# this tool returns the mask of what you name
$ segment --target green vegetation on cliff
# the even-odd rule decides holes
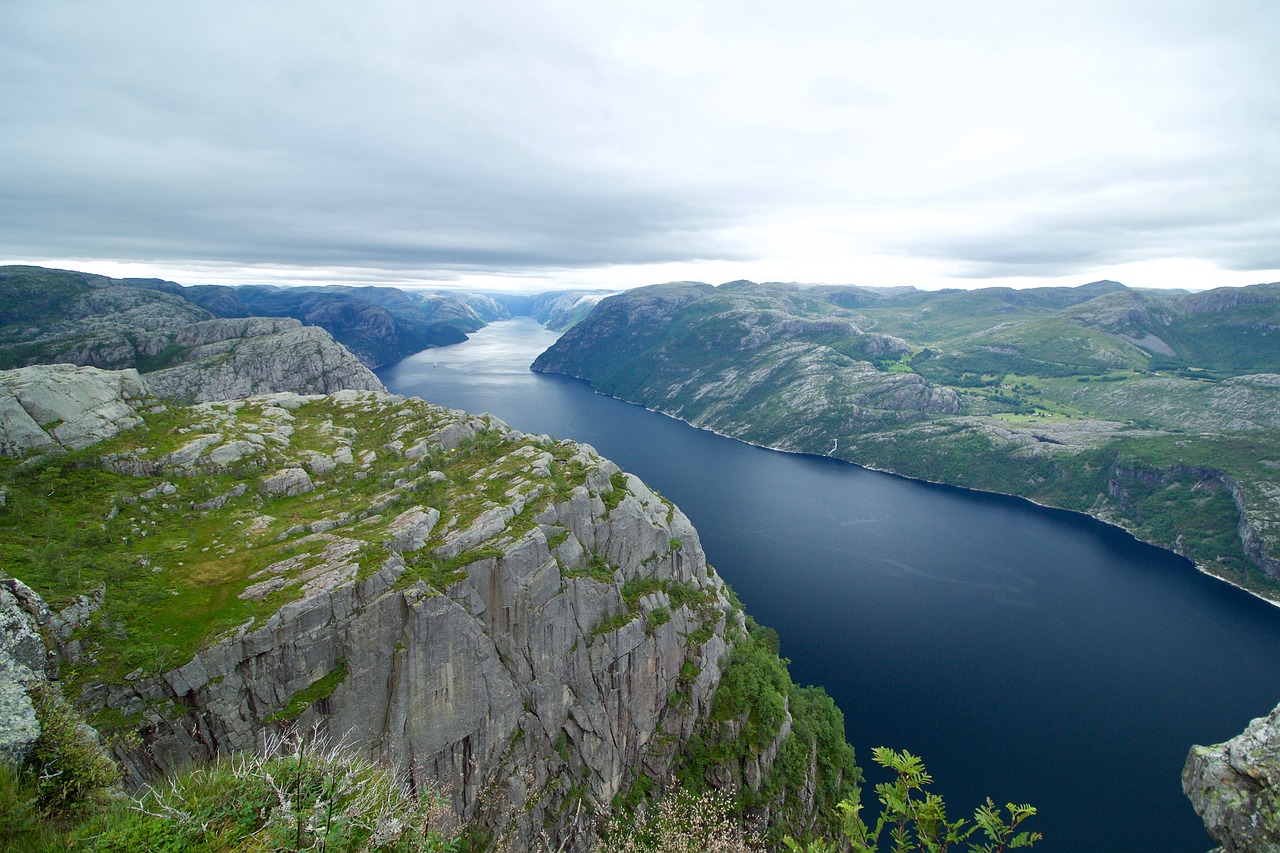
[[[62,650],[60,684],[111,744],[133,783],[252,745],[281,728],[325,724],[349,732],[352,716],[394,719],[395,679],[424,727],[445,716],[475,713],[436,751],[430,776],[469,788],[450,805],[473,822],[477,849],[529,835],[521,820],[552,833],[575,833],[621,789],[640,799],[662,796],[675,770],[705,789],[739,790],[735,814],[763,816],[773,837],[818,833],[859,778],[839,712],[824,693],[792,684],[773,633],[750,625],[703,557],[694,530],[674,506],[582,445],[514,432],[500,422],[373,391],[326,396],[280,394],[179,408],[145,396],[130,400],[140,425],[103,435],[80,451],[37,454],[8,437],[0,464],[0,571],[29,583],[58,613],[47,630]],[[176,850],[238,843],[242,831],[273,839],[282,825],[256,799],[212,772],[178,782],[177,801],[147,800],[150,810],[190,810],[194,820],[163,829],[144,812],[77,841],[105,850],[154,841]],[[92,392],[100,372],[28,368],[22,376]],[[233,822],[209,797],[219,792],[257,804],[258,818]],[[482,726],[497,746],[475,762],[466,757]],[[391,741],[416,722],[373,732],[370,743]],[[311,833],[323,795],[294,823]],[[625,713],[612,705],[630,695]]]

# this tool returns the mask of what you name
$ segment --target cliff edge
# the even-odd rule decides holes
[[[260,748],[272,733],[290,727],[318,731],[408,775],[415,787],[440,786],[480,838],[522,850],[546,844],[584,850],[610,807],[666,788],[691,736],[733,738],[752,716],[750,707],[714,714],[718,688],[749,626],[704,555],[695,530],[676,507],[585,445],[519,433],[492,416],[475,416],[380,392],[344,391],[329,395],[276,394],[188,406],[158,405],[144,394],[128,408],[136,423],[67,454],[48,446],[52,427],[37,422],[26,445],[7,437],[0,542],[8,572],[30,584],[56,614],[55,644],[63,688],[111,743],[132,782],[150,781],[212,757]],[[813,697],[797,697],[731,764],[698,765],[701,778],[764,792],[750,805],[764,816],[786,812],[812,827],[829,806],[818,794],[843,794],[857,779],[846,743],[830,770],[826,747],[791,736],[793,715]],[[28,368],[61,379],[135,388],[137,375],[58,367]],[[771,766],[783,748],[806,757],[794,785],[769,780]],[[0,397],[23,385],[0,373]],[[826,697],[822,712],[839,715]]]
[[[1254,719],[1241,734],[1223,743],[1211,746],[1196,746],[1191,749],[1182,774],[1183,789],[1222,853],[1273,853],[1280,850],[1280,706],[1265,717]]]

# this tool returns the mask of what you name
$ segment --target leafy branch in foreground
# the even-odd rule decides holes
[[[1031,805],[1006,804],[1007,820],[989,798],[975,810],[973,819],[947,820],[942,796],[924,790],[933,780],[920,758],[905,751],[899,753],[886,747],[877,747],[872,751],[875,763],[897,773],[895,780],[876,785],[877,796],[882,808],[872,830],[863,819],[861,800],[844,800],[839,805],[843,835],[854,853],[878,853],[885,830],[889,829],[888,850],[894,853],[944,853],[954,844],[968,843],[970,853],[1002,853],[1007,850],[1030,847],[1043,838],[1039,832],[1019,831],[1020,824],[1037,813]],[[832,853],[844,847],[833,840],[818,840],[803,846],[789,837],[783,840],[791,853]]]

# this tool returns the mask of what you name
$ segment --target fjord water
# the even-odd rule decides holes
[[[1195,571],[1187,561],[1083,516],[1039,508],[1021,500],[913,482],[826,459],[766,451],[692,428],[682,422],[594,393],[585,382],[530,373],[527,365],[557,337],[528,318],[492,324],[461,345],[426,351],[379,372],[389,389],[451,407],[495,414],[522,431],[584,441],[676,502],[697,526],[710,561],[739,594],[751,615],[777,630],[796,682],[823,685],[844,712],[849,738],[871,783],[886,778],[870,764],[871,746],[887,745],[921,754],[956,818],[986,798],[1037,805],[1033,827],[1047,835],[1039,850],[1202,853],[1213,845],[1180,789],[1180,772],[1189,746],[1226,740],[1280,701],[1280,610]]]

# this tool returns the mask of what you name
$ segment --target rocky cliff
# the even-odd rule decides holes
[[[1182,776],[1184,791],[1203,820],[1211,837],[1222,846],[1214,853],[1273,853],[1280,850],[1280,707],[1267,716],[1253,720],[1242,734],[1224,743],[1208,747],[1196,746],[1191,749]]]
[[[38,682],[47,682],[56,672],[56,656],[52,655],[46,645],[45,630],[51,619],[51,614],[39,596],[18,580],[11,578],[0,578],[0,761],[13,765],[21,764],[39,737],[40,727],[36,709],[28,690]]]
[[[284,394],[174,408],[136,391],[137,376],[58,368],[29,368],[0,385],[27,393],[40,374],[55,388],[76,376],[88,386],[125,388],[114,402],[129,410],[73,456],[44,455],[62,425],[35,415],[4,437],[5,506],[0,511],[0,552],[6,572],[27,582],[64,615],[57,635],[64,687],[105,735],[136,782],[215,756],[255,748],[281,726],[315,728],[409,774],[415,785],[441,785],[479,834],[524,850],[546,843],[581,850],[612,803],[663,789],[691,736],[732,738],[753,717],[750,705],[712,714],[724,668],[736,665],[730,649],[747,639],[744,618],[703,556],[696,532],[678,509],[584,445],[521,434],[500,422],[377,392],[344,391],[329,396]],[[856,779],[847,745],[840,739],[849,768],[823,769],[828,747],[791,735],[795,703],[784,717],[755,723],[757,747],[734,753],[731,766],[698,765],[698,779],[747,780],[779,815],[787,801],[809,826]],[[774,759],[784,747],[804,759],[795,783],[768,779]],[[839,715],[825,695],[821,713]]]
[[[533,298],[528,306],[528,314],[548,328],[558,331],[565,331],[583,320],[611,292],[593,291],[559,291],[539,294]]]
[[[81,273],[30,267],[0,267],[0,297],[6,305],[0,312],[0,367],[61,363],[111,369],[133,368],[148,376],[153,392],[189,403],[277,391],[324,393],[341,389],[384,390],[376,376],[321,328],[303,327],[299,320],[282,318],[218,318],[182,296],[180,286],[158,287],[165,283],[145,282],[148,286]]]

